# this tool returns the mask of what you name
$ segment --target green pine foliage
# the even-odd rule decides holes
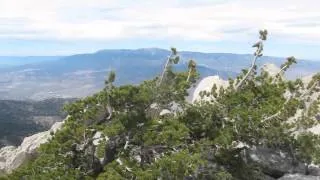
[[[305,88],[300,80],[294,81],[285,81],[281,78],[271,76],[266,72],[257,73],[257,67],[252,68],[250,72],[246,70],[235,79],[230,79],[230,86],[225,89],[215,86],[211,92],[207,92],[202,95],[214,97],[214,101],[204,101],[192,104],[185,102],[185,97],[189,88],[196,82],[198,75],[193,60],[191,68],[181,73],[174,72],[172,68],[178,61],[178,51],[172,47],[172,54],[169,59],[170,62],[160,82],[158,77],[152,80],[146,81],[138,85],[128,85],[117,87],[112,85],[116,77],[115,73],[111,72],[104,89],[93,96],[85,98],[66,106],[65,110],[69,115],[63,128],[55,134],[49,142],[41,146],[38,151],[38,156],[9,175],[8,179],[115,179],[182,179],[186,177],[197,175],[198,179],[215,179],[219,180],[244,179],[259,179],[262,171],[257,167],[252,167],[244,162],[240,155],[244,147],[236,147],[237,143],[241,142],[251,146],[262,146],[289,151],[296,154],[296,158],[306,163],[319,162],[320,143],[319,136],[304,131],[317,124],[314,117],[319,111],[319,99],[309,103],[303,90],[313,89],[308,94],[313,93],[317,86],[319,79],[317,75]],[[94,172],[90,171],[93,163],[84,152],[72,153],[75,148],[75,144],[81,144],[94,135],[90,129],[102,132],[110,141],[102,141],[95,151],[99,158],[113,155],[100,171]],[[173,102],[180,105],[177,111],[165,115],[158,115],[164,109],[169,109]],[[297,110],[303,110],[303,115],[296,121],[292,122],[287,120],[296,114]],[[287,63],[282,68],[286,71],[292,63],[297,61],[293,58],[289,58]],[[248,76],[238,88],[234,88],[235,82],[239,82],[244,76]],[[266,40],[267,31],[260,31],[261,40]],[[285,97],[286,92],[290,92],[291,96]],[[305,133],[296,134],[298,130]],[[111,119],[106,118],[112,113]],[[114,144],[108,142],[120,142]]]

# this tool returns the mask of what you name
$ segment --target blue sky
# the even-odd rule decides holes
[[[319,0],[194,0],[103,0],[4,0],[0,0],[0,55],[14,55],[18,56],[33,55],[66,55],[78,53],[94,52],[100,49],[106,49],[131,48],[129,49],[152,47],[167,48],[174,46],[181,50],[211,52],[252,53],[251,45],[256,42],[258,29],[265,28],[269,30],[269,38],[265,46],[265,54],[275,56],[289,56],[293,55],[299,58],[320,60],[318,53],[320,46],[320,4]]]

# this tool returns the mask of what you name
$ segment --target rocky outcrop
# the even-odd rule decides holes
[[[247,147],[244,151],[244,161],[251,165],[258,166],[262,171],[264,175],[270,179],[276,179],[280,178],[283,180],[307,179],[306,180],[320,179],[320,168],[315,165],[310,165],[308,166],[294,158],[292,154],[278,150],[260,147],[253,148]],[[205,91],[210,92],[213,86],[216,85],[217,87],[217,91],[221,88],[227,88],[229,85],[228,81],[223,80],[216,76],[209,76],[199,81],[196,86],[189,89],[189,97],[187,97],[188,102],[193,103],[201,99],[200,92]],[[280,68],[273,64],[264,64],[261,69],[262,72],[267,72],[269,76],[274,77],[279,74],[283,79],[284,77],[283,73],[281,73]],[[302,110],[298,109],[296,114],[287,120],[293,122],[302,116]],[[308,130],[316,134],[320,134],[320,125],[312,127]],[[311,80],[312,76],[302,78],[302,81],[305,88]],[[320,92],[314,92],[310,97],[311,102],[315,100],[320,96]],[[286,92],[283,96],[290,99],[290,93]],[[212,97],[204,97],[203,101],[210,101]],[[320,119],[320,115],[318,117],[314,117]],[[304,91],[300,92],[304,94]]]
[[[305,164],[294,159],[289,153],[278,150],[271,149],[262,147],[254,147],[256,148],[247,149],[243,151],[244,157],[245,162],[260,167],[263,173],[274,178],[279,178],[287,174],[299,173],[300,174],[307,174],[307,167]]]
[[[215,84],[217,88],[216,92],[219,93],[219,89],[222,88],[226,88],[229,86],[229,82],[226,80],[221,79],[219,76],[215,75],[216,76],[209,76],[204,78],[197,83],[195,87],[193,87],[188,90],[189,96],[187,97],[186,98],[188,102],[193,103],[197,101],[201,100],[200,92],[205,91],[210,93],[212,88]],[[273,77],[277,75],[280,71],[280,68],[273,64],[267,63],[262,66],[261,71],[268,72],[269,75]],[[204,99],[202,100],[209,101],[214,97],[204,97]],[[281,76],[283,75],[281,74],[280,74]]]
[[[197,85],[194,89],[190,90],[189,91],[190,95],[186,98],[192,103],[201,100],[200,92],[205,91],[210,93],[212,88],[215,84],[217,88],[217,93],[219,93],[219,89],[221,88],[225,88],[229,86],[229,82],[220,78],[219,76],[209,76],[204,78],[197,84]],[[202,100],[211,100],[209,99],[214,97],[206,97]]]
[[[316,165],[312,164],[308,166],[307,173],[309,175],[316,176],[320,176],[320,167]]]
[[[320,177],[312,176],[303,175],[299,174],[289,174],[284,176],[280,178],[278,179],[280,180],[320,180]]]
[[[320,180],[320,167],[316,165],[312,164],[307,166],[305,163],[299,161],[292,156],[292,154],[283,151],[262,147],[255,147],[253,148],[244,148],[242,151],[242,157],[245,163],[259,167],[265,177],[264,179],[269,179],[292,180]]]
[[[48,142],[48,141],[56,131],[62,127],[63,123],[64,122],[57,122],[52,126],[50,130],[43,132],[41,132],[25,138],[24,139],[22,143],[19,147],[9,146],[0,149],[0,175],[2,174],[9,173],[13,170],[17,168],[28,160],[36,156],[36,151],[39,146],[44,143]]]

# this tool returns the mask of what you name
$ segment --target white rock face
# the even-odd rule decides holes
[[[22,144],[18,147],[9,146],[1,148],[0,151],[0,175],[5,173],[9,173],[13,170],[17,168],[29,159],[36,155],[36,149],[42,144],[48,142],[48,141],[51,137],[51,132],[55,133],[58,130],[62,127],[63,123],[64,122],[57,122],[52,126],[50,130],[38,133],[28,137],[24,138]]]
[[[309,129],[308,130],[313,133],[317,135],[320,135],[320,125],[317,125]]]
[[[190,98],[192,103],[193,103],[197,101],[201,100],[200,93],[200,92],[204,91],[211,92],[211,90],[214,85],[214,83],[217,87],[217,93],[218,93],[220,88],[226,88],[229,86],[229,82],[220,78],[219,76],[210,76],[203,78],[198,84],[194,90],[194,92],[190,95],[189,100]],[[204,100],[210,100],[210,97],[204,97],[203,101]]]
[[[96,147],[97,146],[102,142],[100,141],[104,141],[103,140],[107,142],[109,139],[106,135],[105,137],[102,132],[98,131],[98,133],[97,131],[93,137],[93,143]]]
[[[312,78],[315,74],[310,74],[312,75],[305,76],[301,78],[302,81],[305,87],[311,82]]]
[[[172,112],[171,111],[167,109],[163,109],[160,113],[159,115],[162,116],[170,114],[172,114]]]
[[[96,147],[97,146],[100,144],[100,140],[104,139],[102,138],[102,134],[103,136],[102,132],[98,132],[100,131],[96,132],[94,136],[93,137],[93,143]]]
[[[312,74],[301,78],[305,88],[306,86],[307,88],[308,84],[312,81],[312,77],[316,74]],[[306,106],[310,106],[311,102],[312,102],[316,100],[320,96],[320,92],[315,92],[310,96],[310,100],[307,104],[306,102]],[[309,131],[315,134],[320,135],[320,125],[317,125],[309,129]]]
[[[215,75],[216,76],[209,76],[204,78],[188,91],[190,95],[187,97],[186,98],[188,102],[193,103],[200,100],[201,99],[200,95],[199,95],[201,91],[205,91],[210,92],[214,84],[216,84],[217,88],[217,93],[218,93],[220,88],[226,88],[229,86],[229,82],[226,80],[221,79],[219,76]],[[269,73],[270,76],[276,76],[278,72],[279,74],[280,68],[274,64],[268,63],[262,66],[261,70]],[[206,97],[202,100],[206,100],[209,101],[211,97]]]
[[[200,100],[201,100],[200,93],[201,91],[205,91],[210,92],[214,84],[216,84],[217,88],[217,92],[218,94],[220,88],[227,88],[229,85],[228,81],[222,79],[218,76],[208,76],[199,81],[196,85],[188,90],[190,96],[186,97],[186,98],[189,103],[194,103]],[[265,64],[261,67],[261,71],[269,72],[268,73],[269,75],[273,77],[277,75],[279,73],[280,69],[279,67],[274,64],[269,63]],[[299,109],[298,110],[294,116],[289,118],[288,120],[289,122],[293,122],[298,119],[302,116],[302,111],[303,110]],[[314,74],[303,77],[302,76],[302,81],[305,87],[307,86],[310,81],[311,81]],[[315,134],[320,134],[320,125],[317,125],[317,126],[310,128],[309,131],[314,133]],[[317,92],[310,96],[311,100],[315,100],[320,96],[320,92]],[[292,94],[290,92],[286,92],[284,95],[285,98],[289,98]],[[206,101],[210,101],[213,97],[204,97],[205,102]],[[308,104],[306,105],[310,105],[310,103]],[[280,75],[283,76],[283,74]]]

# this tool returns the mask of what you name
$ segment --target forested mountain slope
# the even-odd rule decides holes
[[[28,136],[37,132],[45,130],[51,127],[51,125],[58,121],[62,121],[66,115],[62,108],[64,104],[74,101],[76,99],[48,99],[41,101],[22,101],[4,100],[0,100],[0,147],[3,147],[5,145],[19,145],[24,137]]]

